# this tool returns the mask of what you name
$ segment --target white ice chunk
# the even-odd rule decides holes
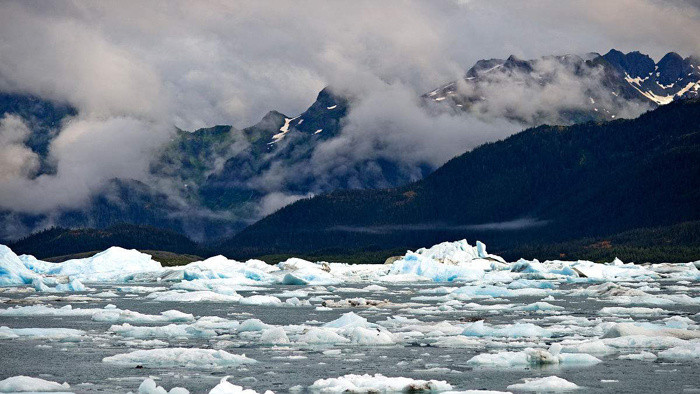
[[[65,341],[80,341],[86,332],[82,330],[65,328],[20,328],[12,329],[6,326],[0,326],[0,339],[26,338],[35,339],[43,339]]]
[[[209,337],[213,337],[217,335],[216,331],[206,328],[200,328],[195,325],[181,324],[171,324],[163,326],[133,326],[128,323],[120,325],[112,325],[108,331],[124,337],[143,339],[150,338],[183,338],[190,337],[194,338]]]
[[[694,341],[662,351],[658,353],[658,358],[663,361],[669,361],[676,362],[689,361],[700,362],[700,342]]]
[[[70,385],[67,383],[59,384],[59,383],[42,379],[19,375],[7,378],[1,381],[0,382],[0,392],[4,393],[21,392],[66,392],[70,389]]]
[[[156,301],[163,302],[220,302],[224,303],[229,302],[239,302],[243,297],[237,294],[221,294],[210,291],[190,291],[192,292],[177,290],[168,290],[170,291],[155,292],[146,296],[146,298]]]
[[[263,323],[260,319],[249,319],[241,323],[238,327],[238,332],[257,331],[262,331],[270,328],[274,326]]]
[[[40,277],[38,275],[26,267],[17,255],[8,247],[4,245],[0,245],[0,286],[15,285],[30,284],[34,280]]]
[[[173,388],[169,391],[160,386],[158,386],[154,380],[150,378],[146,378],[140,385],[138,389],[138,394],[189,394],[189,392],[186,388],[178,387]]]
[[[227,376],[222,378],[219,384],[212,389],[208,394],[257,394],[259,393],[251,389],[245,389],[242,387],[233,384],[227,381],[231,376]],[[275,394],[268,390],[264,394]]]
[[[486,325],[483,320],[479,321],[465,324],[462,334],[466,336],[487,337],[509,337],[513,338],[528,337],[551,337],[553,333],[549,330],[530,323],[520,323],[500,325]]]
[[[298,341],[308,344],[315,344],[322,345],[333,344],[346,343],[350,342],[350,340],[336,333],[334,330],[326,328],[311,328],[306,332],[298,337]]]
[[[343,315],[339,318],[330,322],[324,324],[323,327],[336,328],[364,327],[375,327],[376,324],[369,323],[366,319],[358,315],[353,312],[348,312]]]
[[[260,339],[260,343],[271,345],[290,344],[290,341],[286,333],[282,327],[273,327],[262,331]]]
[[[513,390],[543,392],[560,391],[565,391],[574,390],[580,388],[579,386],[562,378],[554,376],[548,376],[550,377],[536,378],[526,378],[524,383],[513,384],[506,387],[511,390]]]
[[[118,322],[133,323],[148,323],[179,322],[189,322],[194,321],[194,316],[191,314],[185,313],[175,310],[169,310],[162,312],[158,315],[154,315],[144,314],[128,310],[112,309],[106,309],[95,312],[92,316],[93,321],[116,323]]]
[[[191,348],[167,348],[159,349],[139,350],[127,353],[119,354],[103,358],[102,362],[131,367],[135,367],[139,365],[150,367],[176,367],[201,368],[236,367],[245,364],[255,363],[256,361],[243,355],[232,354],[222,350]]]
[[[46,275],[62,275],[75,277],[87,281],[97,282],[115,280],[134,273],[148,271],[157,271],[162,269],[161,264],[156,261],[152,260],[150,255],[134,250],[129,250],[118,247],[112,247],[91,257],[86,258],[69,260],[62,263],[48,263],[41,266],[35,264],[34,268],[39,273]]]
[[[511,352],[485,353],[477,355],[468,360],[467,364],[477,366],[495,368],[505,368],[517,366],[522,367],[531,366],[554,365],[576,365],[580,366],[589,365],[593,365],[601,362],[601,360],[588,354],[580,353],[560,353],[561,345],[555,344],[548,350],[528,348],[522,351],[516,352]]]
[[[381,374],[369,375],[358,375],[350,374],[337,378],[321,379],[316,381],[309,387],[309,391],[316,393],[387,393],[394,392],[398,393],[403,392],[438,392],[451,390],[452,386],[448,382],[433,380],[427,381],[401,377],[387,377]]]
[[[241,298],[239,302],[244,305],[261,305],[274,306],[282,304],[282,301],[278,298],[274,296],[268,295],[253,295],[253,296]]]
[[[700,331],[669,328],[662,328],[652,329],[639,326],[632,323],[618,323],[611,327],[602,338],[615,338],[629,336],[639,336],[662,337],[673,337],[683,339],[693,339],[700,338]]]

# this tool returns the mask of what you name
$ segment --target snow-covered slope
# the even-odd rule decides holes
[[[694,57],[683,58],[674,52],[668,53],[657,64],[648,56],[637,52],[623,53],[614,49],[603,55],[592,53],[581,56],[576,55],[548,56],[531,60],[522,60],[512,56],[505,60],[499,59],[480,60],[468,70],[463,79],[449,83],[424,95],[424,99],[440,108],[448,108],[455,111],[469,111],[483,115],[508,117],[531,125],[544,122],[566,124],[575,123],[585,120],[611,120],[616,118],[633,116],[640,111],[659,105],[667,104],[675,99],[699,97],[700,91],[700,61]]]
[[[631,52],[627,54],[612,50],[602,57],[624,73],[625,81],[647,98],[660,105],[667,104],[676,99],[683,98],[696,98],[700,93],[700,59],[691,56],[684,59],[674,51],[665,55],[657,64],[651,58],[638,52]]]

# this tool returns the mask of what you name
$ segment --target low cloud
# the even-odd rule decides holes
[[[56,163],[56,172],[32,177],[27,173],[5,178],[0,183],[0,207],[35,214],[51,212],[58,208],[78,208],[87,202],[92,195],[101,191],[108,181],[115,178],[132,179],[148,182],[149,178],[148,167],[155,150],[164,144],[171,129],[167,126],[128,117],[112,117],[105,119],[97,119],[76,117],[67,121],[60,133],[51,143],[49,155]]]
[[[31,131],[22,119],[18,116],[7,114],[0,121],[0,182],[11,179],[31,177],[35,174],[39,167],[40,163],[39,156],[26,146],[25,142],[30,135]]]
[[[240,129],[254,123],[272,108],[288,115],[301,113],[324,86],[331,85],[358,97],[340,137],[321,144],[305,162],[290,169],[277,164],[251,182],[256,189],[271,193],[256,212],[264,214],[302,195],[326,191],[335,187],[390,186],[382,162],[389,159],[400,164],[393,170],[403,179],[416,179],[448,159],[483,142],[502,138],[520,129],[518,124],[469,115],[429,115],[416,97],[448,81],[457,80],[477,59],[515,54],[526,59],[553,54],[605,51],[612,47],[647,52],[658,58],[671,49],[685,55],[700,53],[700,37],[687,33],[700,30],[698,7],[686,1],[637,0],[573,2],[538,0],[524,4],[518,1],[366,1],[330,2],[166,1],[9,1],[0,2],[0,91],[35,95],[76,106],[79,115],[64,122],[49,147],[49,160],[55,172],[37,174],[37,157],[25,147],[26,131],[21,120],[6,117],[2,122],[0,157],[0,209],[50,215],[63,208],[80,208],[115,177],[140,180],[166,192],[179,191],[165,180],[152,178],[148,168],[156,150],[171,139],[175,126],[187,130],[219,124],[232,124]],[[514,107],[526,113],[578,97],[565,94],[569,88],[554,92],[544,89],[536,100],[522,101],[522,91],[499,95],[502,108]],[[303,193],[285,188],[311,184]],[[559,84],[566,87],[575,82],[564,80]]]
[[[442,223],[429,223],[402,225],[368,226],[335,226],[329,229],[334,231],[376,234],[385,234],[397,231],[414,231],[418,232],[425,231],[491,231],[495,232],[514,231],[545,226],[551,222],[547,221],[530,218],[521,218],[509,221],[455,226]]]

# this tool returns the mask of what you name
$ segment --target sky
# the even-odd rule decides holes
[[[50,1],[0,1],[0,91],[28,93],[74,105],[80,114],[64,124],[49,150],[57,173],[35,177],[38,158],[24,145],[29,131],[19,118],[7,117],[0,120],[0,208],[43,214],[56,209],[80,207],[112,178],[130,178],[149,182],[148,166],[153,151],[172,138],[174,126],[187,130],[227,123],[240,128],[250,126],[272,109],[294,117],[307,108],[322,88],[329,85],[364,99],[350,115],[351,124],[341,140],[317,150],[313,172],[320,178],[336,165],[339,154],[350,160],[378,155],[375,146],[383,146],[383,152],[408,152],[408,163],[439,164],[471,147],[516,132],[518,127],[504,122],[485,123],[472,118],[428,117],[417,111],[417,96],[461,76],[477,59],[509,57],[533,58],[553,54],[640,50],[657,60],[671,50],[686,56],[700,52],[700,8],[694,1],[622,0],[561,1],[557,0],[505,1],[500,0],[272,1]],[[280,203],[267,199],[265,213],[295,199],[269,191]],[[276,174],[265,174],[261,182],[275,182]],[[448,130],[438,136],[425,130]]]

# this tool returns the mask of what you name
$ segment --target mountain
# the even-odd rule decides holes
[[[649,100],[659,104],[666,104],[678,98],[695,98],[700,97],[700,59],[692,56],[685,59],[675,52],[667,53],[656,65],[650,57],[635,51],[625,54],[613,49],[602,57],[623,74],[626,82]]]
[[[699,97],[700,91],[700,61],[694,57],[683,58],[674,52],[668,53],[656,64],[649,56],[636,52],[624,53],[613,49],[604,55],[593,53],[583,56],[572,55],[550,56],[529,60],[523,60],[511,55],[507,60],[499,59],[480,60],[468,70],[463,79],[447,84],[424,95],[423,100],[440,108],[457,112],[464,111],[505,117],[532,126],[545,123],[552,124],[573,124],[591,120],[600,121],[623,117],[628,118],[645,109],[669,103],[675,99]]]
[[[295,117],[271,110],[258,123],[245,128],[223,125],[191,131],[177,130],[173,139],[153,156],[150,173],[159,181],[152,185],[129,179],[113,179],[82,208],[33,215],[0,209],[0,238],[14,239],[48,223],[69,228],[89,227],[102,228],[122,222],[166,228],[185,233],[196,240],[211,240],[230,236],[283,205],[299,198],[345,189],[373,189],[400,186],[429,174],[436,167],[424,163],[406,164],[397,159],[369,158],[342,164],[344,171],[329,171],[321,182],[309,168],[312,157],[323,144],[334,142],[348,122],[347,115],[359,99],[328,87],[322,90],[309,108]],[[613,50],[606,54],[550,56],[532,60],[522,60],[512,56],[505,60],[481,60],[466,72],[465,78],[423,95],[424,111],[451,111],[458,114],[464,111],[488,121],[506,118],[528,127],[544,124],[568,124],[635,117],[646,110],[678,98],[689,98],[698,93],[698,61],[691,57],[684,59],[671,52],[655,64],[648,56],[633,52],[626,54]],[[0,93],[0,115],[13,114],[25,120],[33,132],[25,143],[41,158],[39,174],[55,172],[48,150],[51,140],[57,135],[64,120],[79,113],[67,103],[57,103],[30,95]]]
[[[348,111],[348,100],[333,94],[330,89],[323,89],[312,106],[299,116],[289,117],[272,110],[258,124],[239,130],[227,124],[193,131],[176,130],[174,139],[154,157],[151,167],[152,174],[166,183],[170,188],[150,186],[138,181],[127,179],[113,179],[81,209],[64,209],[48,214],[30,214],[0,209],[0,238],[13,239],[49,221],[55,225],[72,228],[104,228],[120,222],[157,226],[187,233],[201,239],[221,237],[241,229],[260,216],[257,210],[263,193],[246,183],[260,172],[276,163],[293,162],[309,155],[316,143],[336,136],[340,131],[342,119]],[[54,172],[48,150],[50,142],[59,133],[62,121],[78,114],[76,108],[31,95],[0,93],[0,116],[14,115],[23,119],[32,132],[25,144],[41,158],[42,167],[38,174]]]
[[[663,226],[700,219],[700,99],[673,102],[632,120],[617,120],[604,123],[591,122],[570,126],[541,126],[529,129],[498,142],[486,144],[451,160],[421,181],[394,189],[340,191],[296,202],[261,220],[220,245],[221,250],[234,257],[282,253],[301,253],[368,250],[417,247],[460,238],[479,239],[501,247],[534,242],[549,243],[615,233],[641,227]]]
[[[51,228],[31,235],[11,244],[10,247],[19,254],[31,254],[38,258],[44,258],[104,250],[112,246],[118,246],[131,249],[167,251],[180,254],[201,255],[208,255],[203,249],[185,236],[169,230],[165,230],[149,226],[143,226],[127,224],[118,224],[102,229],[77,229]]]

